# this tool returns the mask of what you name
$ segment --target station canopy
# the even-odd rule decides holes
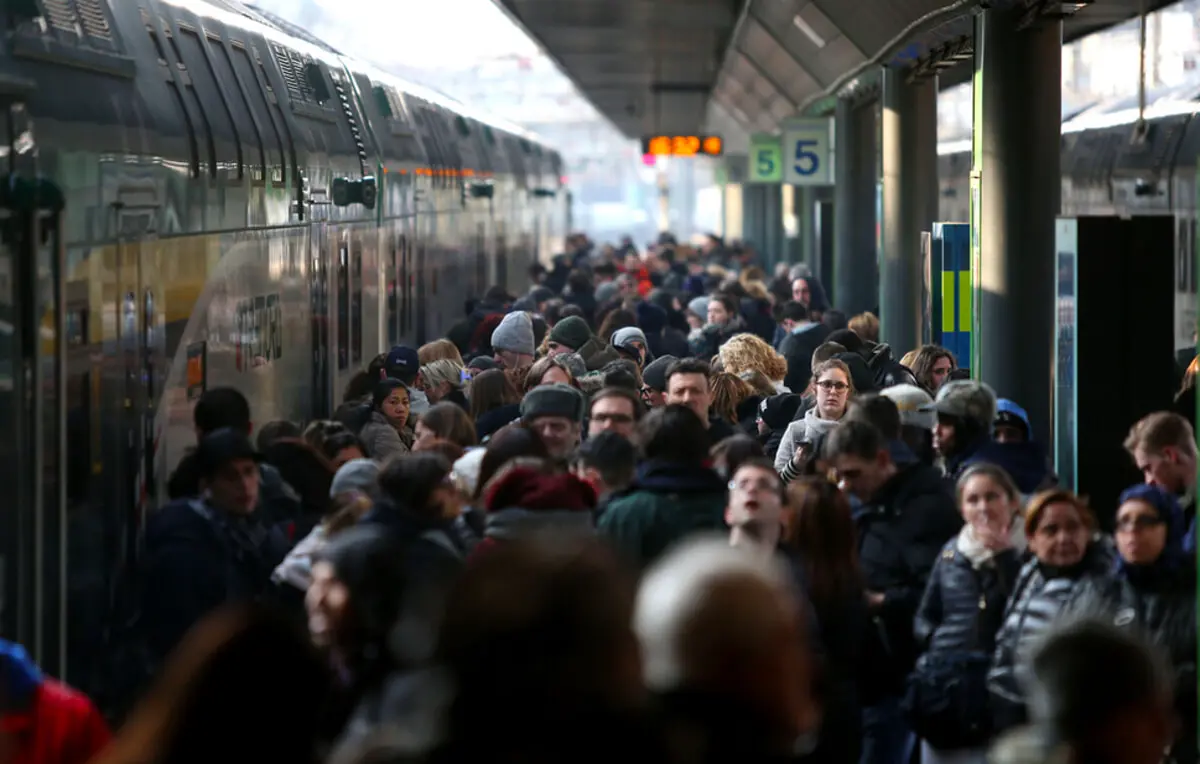
[[[831,108],[837,95],[878,77],[879,65],[901,65],[938,71],[943,87],[969,79],[974,15],[981,0],[495,0],[554,58],[596,108],[630,138],[656,134],[696,135],[712,129],[714,110],[745,132],[774,132],[782,121],[799,113],[823,113]],[[993,0],[991,6],[1009,4],[1029,14],[1065,14],[1065,43],[1132,18],[1142,10],[1142,0]],[[1168,6],[1171,0],[1145,0],[1146,12]]]

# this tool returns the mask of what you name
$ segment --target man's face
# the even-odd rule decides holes
[[[712,325],[721,326],[725,325],[730,319],[730,314],[724,305],[718,300],[713,299],[709,302],[707,310],[707,322]]]
[[[801,278],[793,280],[792,287],[792,299],[797,302],[801,303],[807,307],[811,300],[811,291],[807,281]]]
[[[510,369],[519,369],[527,367],[531,365],[533,361],[533,356],[519,353],[507,350],[497,350],[494,357],[496,362],[501,368]]]
[[[592,406],[590,414],[588,431],[589,437],[593,437],[602,432],[611,431],[628,438],[632,437],[634,426],[634,420],[635,410],[632,401],[616,395],[610,395],[595,402]]]
[[[251,459],[233,459],[224,464],[203,482],[213,506],[228,513],[240,515],[250,515],[258,505],[260,472],[258,463]]]
[[[887,479],[887,467],[890,461],[886,451],[881,451],[877,458],[868,460],[855,455],[840,455],[834,458],[833,464],[844,490],[865,502],[870,501],[875,494]]]
[[[668,388],[666,398],[666,403],[683,405],[691,409],[707,426],[712,398],[708,382],[704,374],[696,373],[687,374],[677,373],[672,375],[668,381]]]
[[[745,466],[738,469],[730,482],[729,499],[726,511],[726,522],[732,527],[751,525],[762,527],[772,526],[779,527],[782,523],[782,501],[780,491],[780,478],[776,472],[756,466]]]
[[[1168,445],[1159,453],[1150,452],[1143,447],[1135,449],[1134,458],[1138,468],[1142,473],[1145,483],[1158,486],[1175,495],[1183,495],[1194,481],[1195,467],[1193,460],[1185,458],[1179,449]]]
[[[534,420],[530,427],[541,439],[553,458],[565,458],[577,447],[580,439],[581,429],[580,424],[566,417],[556,416],[543,416]]]

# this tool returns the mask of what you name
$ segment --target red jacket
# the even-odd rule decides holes
[[[86,764],[108,744],[110,734],[104,719],[87,696],[61,683],[45,677],[36,689],[27,709],[0,715],[0,760],[5,749],[15,741],[15,753],[9,761],[13,764]]]

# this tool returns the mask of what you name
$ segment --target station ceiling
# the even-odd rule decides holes
[[[967,80],[973,15],[981,0],[496,0],[559,64],[594,106],[630,138],[657,133],[703,134],[715,111],[728,116],[746,132],[772,132],[788,116],[827,105],[834,94],[877,72],[879,65],[915,65],[934,56],[957,53],[964,63],[941,74],[945,85]],[[1132,18],[1140,12],[1142,0],[1079,0],[1062,6],[1086,5],[1065,22],[1064,35],[1067,42]],[[1174,0],[1146,0],[1147,11],[1165,7]],[[1046,0],[1000,0],[1017,5],[1035,5]]]

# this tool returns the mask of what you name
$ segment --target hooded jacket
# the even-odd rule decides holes
[[[5,701],[5,709],[0,721],[0,729],[15,739],[15,749],[8,760],[12,764],[86,764],[109,743],[110,733],[102,716],[86,696],[66,685],[44,676],[20,645],[0,639],[0,695]]]

